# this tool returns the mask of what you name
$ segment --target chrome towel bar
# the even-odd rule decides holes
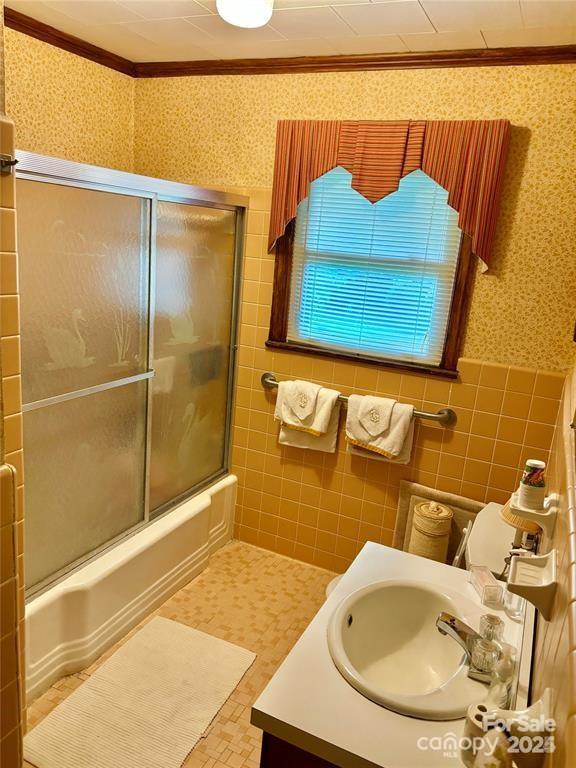
[[[437,422],[445,427],[454,426],[457,420],[457,415],[451,408],[444,408],[435,413],[431,413],[422,411],[414,410],[414,416],[417,418],[431,420]],[[272,389],[277,388],[279,383],[275,375],[271,372],[264,372],[261,377],[261,383],[264,389]],[[340,395],[339,399],[346,405],[348,397]]]

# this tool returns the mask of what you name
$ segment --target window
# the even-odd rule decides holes
[[[459,332],[464,296],[454,288],[463,282],[459,270],[463,265],[469,273],[469,259],[458,260],[465,239],[458,226],[458,213],[447,204],[448,192],[419,169],[401,179],[398,190],[373,204],[351,187],[351,174],[341,167],[337,167],[310,183],[308,197],[300,202],[293,231],[284,237],[289,239],[290,278],[284,275],[286,299],[278,302],[279,279],[286,270],[277,269],[270,343],[274,346],[274,314],[283,302],[285,337],[278,340],[281,344],[318,352],[429,369],[455,369]]]

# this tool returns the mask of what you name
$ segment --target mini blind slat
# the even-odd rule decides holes
[[[287,339],[298,343],[357,354],[366,354],[438,366],[442,357],[461,235],[457,222],[457,214],[447,203],[447,192],[420,170],[402,179],[398,191],[373,204],[350,187],[351,175],[339,166],[311,183],[309,196],[298,205],[293,255],[291,299]]]

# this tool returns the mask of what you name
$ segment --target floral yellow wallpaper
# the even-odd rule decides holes
[[[566,65],[256,76],[223,76],[135,80],[7,29],[6,42],[7,82],[7,111],[15,120],[19,148],[209,186],[269,189],[272,182],[275,124],[281,118],[386,119],[509,118],[514,125],[493,266],[489,273],[477,277],[463,355],[475,359],[566,372],[574,359],[573,327],[576,266],[572,248],[576,233],[576,136],[573,107],[576,95],[576,65]]]
[[[134,79],[12,30],[5,29],[6,84],[6,111],[15,123],[17,147],[20,149],[123,170],[132,170],[134,158]]]
[[[576,88],[576,65],[255,76],[200,77],[138,80],[136,84],[136,171],[215,186],[270,187],[272,181],[275,126],[277,119],[484,119],[509,118],[514,126],[492,272],[477,277],[464,351],[465,356],[502,363],[566,371],[574,358],[573,327],[575,318],[576,262],[572,246],[576,235],[576,133],[574,127]]]

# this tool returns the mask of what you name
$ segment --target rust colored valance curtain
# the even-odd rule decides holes
[[[291,220],[295,218],[298,204],[307,196],[310,182],[337,166],[342,166],[352,174],[352,187],[373,203],[397,190],[401,179],[419,168],[449,192],[448,202],[459,214],[459,226],[463,232],[471,237],[473,252],[488,266],[498,210],[498,206],[509,139],[510,125],[506,120],[491,121],[282,121],[278,122],[269,245],[271,251]]]

